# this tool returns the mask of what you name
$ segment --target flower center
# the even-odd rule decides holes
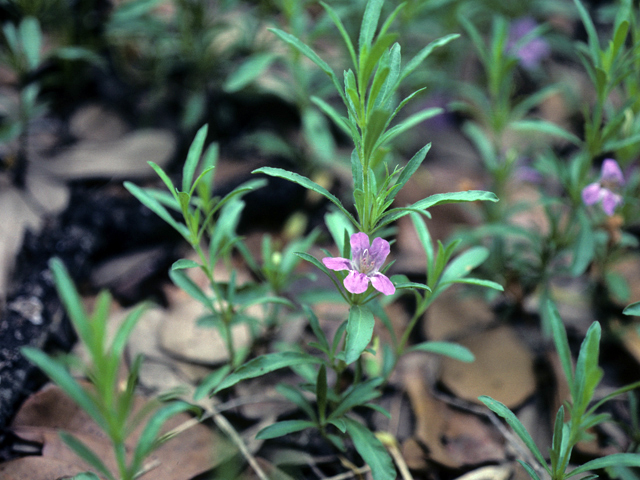
[[[362,254],[359,260],[357,270],[362,273],[367,274],[371,273],[375,267],[375,260],[371,256],[368,249],[365,249]]]

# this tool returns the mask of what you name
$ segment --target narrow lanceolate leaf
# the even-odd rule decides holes
[[[373,39],[383,4],[383,0],[369,0],[364,13],[361,25],[359,39],[359,45],[360,55],[362,55],[363,49],[369,49]]]
[[[616,466],[635,467],[640,467],[640,454],[634,453],[618,453],[599,458],[589,461],[568,473],[565,478],[568,478],[588,471]]]
[[[205,377],[195,391],[193,397],[195,401],[198,401],[209,395],[212,390],[219,385],[224,378],[229,372],[231,368],[230,365],[225,365],[215,370]]]
[[[115,478],[101,460],[98,455],[94,452],[81,441],[72,435],[66,432],[60,432],[59,434],[64,443],[72,449],[77,455],[94,468],[105,477],[110,480],[115,480]]]
[[[552,300],[548,300],[544,306],[543,315],[545,315],[551,326],[553,336],[557,352],[569,386],[572,387],[574,383],[573,365],[566,331],[556,307]],[[576,391],[571,394],[575,396]]]
[[[208,130],[208,125],[204,124],[198,131],[189,149],[185,163],[183,168],[182,189],[183,192],[190,192],[192,181],[203,150]]]
[[[133,457],[134,473],[137,473],[144,459],[156,448],[160,445],[159,435],[162,427],[168,420],[179,413],[195,409],[193,406],[185,402],[174,402],[162,408],[153,414],[147,423],[137,443]]]
[[[21,353],[31,362],[39,368],[86,412],[104,430],[108,429],[108,426],[98,407],[95,402],[91,397],[70,374],[61,363],[56,361],[48,355],[40,350],[29,347],[21,348]]]
[[[345,360],[348,365],[357,360],[369,344],[372,338],[375,321],[373,314],[369,308],[365,306],[355,305],[350,308],[349,317],[347,325],[346,349],[346,355]]]
[[[275,370],[287,367],[306,364],[317,364],[322,363],[322,360],[313,356],[307,354],[296,352],[280,352],[262,355],[244,364],[226,378],[214,391],[214,393],[234,385],[243,380],[260,376]]]
[[[306,56],[323,70],[331,79],[338,92],[339,92],[344,101],[344,93],[336,75],[329,65],[323,60],[308,46],[301,41],[296,37],[279,29],[273,28],[268,29],[279,37],[279,38],[295,48]]]
[[[463,346],[455,343],[438,341],[428,341],[413,346],[408,349],[407,352],[416,351],[423,351],[443,355],[465,362],[472,362],[476,359],[473,353]]]
[[[486,247],[478,246],[469,249],[458,256],[452,261],[449,264],[444,271],[440,280],[443,283],[450,282],[466,276],[475,268],[482,264],[489,257],[489,251]]]
[[[52,258],[49,262],[49,267],[54,277],[56,287],[58,294],[64,305],[66,311],[70,318],[77,333],[85,344],[91,344],[92,336],[87,314],[80,297],[70,276],[63,262],[57,258]]]
[[[640,300],[639,302],[635,302],[629,305],[623,310],[623,314],[633,316],[640,316]]]
[[[516,460],[520,463],[532,480],[540,480],[539,476],[538,475],[535,471],[532,466],[525,462],[520,460]]]
[[[139,200],[144,205],[170,225],[184,237],[188,242],[190,235],[189,231],[186,226],[177,222],[159,201],[148,194],[142,189],[136,185],[130,182],[124,182],[125,188]]]
[[[421,149],[413,156],[402,170],[395,184],[397,187],[389,197],[389,199],[393,199],[402,188],[421,165],[431,147],[431,142]]]
[[[523,132],[536,132],[555,136],[571,142],[575,145],[579,145],[582,143],[579,137],[567,131],[561,127],[550,122],[542,120],[521,120],[510,123],[510,126],[513,130]]]
[[[493,192],[472,190],[470,191],[456,192],[437,194],[432,195],[407,207],[399,208],[394,208],[388,211],[382,218],[376,229],[378,229],[412,212],[423,212],[427,209],[440,204],[482,201],[488,201],[497,202],[498,198]]]
[[[263,173],[267,175],[285,179],[296,183],[325,197],[337,206],[356,227],[358,224],[354,218],[346,209],[342,204],[339,199],[324,188],[311,180],[299,174],[282,169],[271,167],[263,167],[251,172],[254,173]]]
[[[169,275],[174,284],[183,290],[193,298],[213,310],[213,305],[212,301],[194,281],[184,273],[184,271],[180,269],[174,270],[173,269],[169,271]]]
[[[397,474],[391,458],[384,446],[371,431],[357,421],[347,418],[345,418],[347,432],[353,441],[355,447],[358,452],[367,465],[371,468],[371,472],[374,480],[395,480]]]
[[[505,420],[514,431],[522,440],[529,449],[536,459],[545,469],[549,473],[551,473],[549,468],[544,458],[530,435],[526,429],[511,410],[499,401],[487,396],[480,396],[479,399],[481,401],[490,409]]]
[[[400,82],[414,71],[431,53],[434,49],[445,45],[460,36],[459,34],[451,34],[435,40],[426,46],[414,57],[407,63],[403,70],[399,79]]]
[[[261,429],[256,435],[256,439],[262,440],[280,437],[292,433],[306,429],[316,427],[315,423],[311,421],[301,420],[287,420],[285,421],[278,422]]]

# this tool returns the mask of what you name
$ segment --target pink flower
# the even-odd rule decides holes
[[[624,184],[624,178],[621,170],[617,162],[612,159],[605,159],[602,164],[600,180],[588,185],[582,190],[582,196],[583,202],[587,205],[593,205],[600,202],[603,210],[608,216],[612,216],[617,206],[621,204],[623,200],[621,196],[612,191],[617,189]]]
[[[365,233],[359,232],[351,236],[350,242],[351,246],[352,260],[339,257],[325,257],[322,261],[327,268],[336,271],[348,270],[349,274],[344,280],[344,285],[348,292],[358,294],[363,293],[368,289],[369,281],[377,291],[389,296],[395,292],[395,287],[388,277],[379,272],[390,251],[390,243],[379,237],[375,238],[370,246],[369,238]]]

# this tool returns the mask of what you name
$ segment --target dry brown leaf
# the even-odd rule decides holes
[[[115,140],[123,136],[126,132],[126,124],[117,114],[109,111],[102,106],[97,104],[90,104],[80,108],[74,114],[70,120],[69,125],[70,132],[79,139],[95,141],[106,141]]]
[[[34,462],[32,457],[28,457],[3,464],[5,474],[16,476],[25,469],[23,463],[41,468],[37,473],[48,479],[57,478],[62,475],[52,476],[62,468],[70,468],[62,474],[69,475],[89,469],[87,465],[80,459],[62,442],[57,433],[61,431],[66,431],[79,438],[94,450],[111,470],[115,472],[115,461],[112,457],[112,447],[108,438],[91,419],[86,413],[79,409],[75,403],[56,386],[50,385],[28,398],[13,421],[11,427],[19,437],[43,443],[42,458],[51,461],[46,463]],[[144,479],[171,480],[188,479],[214,467],[214,450],[222,441],[219,436],[204,425],[197,424],[161,446],[144,463],[154,468],[139,478]],[[192,419],[188,414],[180,414],[169,420],[165,425],[163,433],[173,429]],[[126,442],[130,452],[134,447],[144,425],[141,425]],[[136,411],[147,401],[141,397],[136,397]],[[24,478],[40,478],[34,476]]]
[[[426,384],[422,375],[414,370],[406,373],[405,382],[406,390],[412,405],[416,420],[416,425],[413,437],[403,444],[403,454],[410,468],[424,468],[427,459],[451,468],[480,464],[490,461],[502,461],[505,457],[504,447],[501,437],[488,425],[475,415],[455,409],[433,396]]]
[[[512,409],[520,404],[534,393],[536,385],[533,369],[533,355],[508,325],[496,328],[458,340],[458,342],[469,349],[475,356],[474,363],[463,363],[447,357],[443,358],[441,380],[457,397],[479,403],[477,398],[482,395],[488,395]]]
[[[425,337],[431,340],[448,340],[466,335],[475,330],[483,329],[488,325],[495,321],[495,316],[490,307],[484,300],[478,297],[462,296],[460,286],[456,285],[451,287],[440,295],[432,304],[425,315],[426,321],[423,322],[423,330]]]
[[[165,166],[172,156],[175,149],[176,140],[172,134],[164,130],[141,129],[114,140],[104,141],[86,140],[79,143],[53,158],[38,159],[33,161],[32,166],[55,177],[63,179],[96,178],[108,178],[121,179],[142,178],[155,175],[147,162],[152,161],[161,166]]]
[[[39,456],[30,456],[6,462],[0,464],[0,477],[4,480],[51,480],[65,478],[87,471],[81,467],[77,461],[69,461]]]

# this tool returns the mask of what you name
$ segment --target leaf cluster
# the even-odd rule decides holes
[[[133,480],[143,467],[143,462],[163,441],[160,435],[160,430],[167,420],[178,413],[193,409],[190,405],[183,402],[172,402],[162,407],[158,401],[150,401],[142,408],[134,411],[134,394],[142,359],[141,355],[134,360],[124,387],[119,386],[118,374],[122,364],[123,353],[127,340],[144,311],[145,305],[139,306],[130,313],[116,332],[113,340],[109,343],[106,331],[111,297],[106,291],[99,295],[94,312],[90,316],[85,310],[79,295],[62,262],[53,258],[50,265],[60,297],[82,344],[86,347],[91,361],[84,363],[78,356],[70,355],[65,358],[54,358],[36,348],[25,348],[21,351],[25,357],[37,366],[91,417],[112,442],[118,467],[118,475],[110,471],[100,458],[100,452],[95,452],[80,439],[66,432],[60,434],[63,441],[77,454],[108,480]],[[130,456],[125,450],[125,442],[135,428],[144,423],[142,433]],[[69,373],[68,365],[79,368],[89,381],[90,386],[84,386]]]
[[[538,463],[538,467],[519,459],[519,461],[533,480],[540,480],[539,466],[554,480],[561,480],[593,470],[616,466],[640,466],[640,454],[630,453],[618,453],[591,460],[568,472],[567,470],[573,448],[577,443],[591,438],[590,429],[597,425],[610,419],[609,414],[597,413],[597,409],[606,402],[618,395],[639,387],[640,381],[618,389],[592,404],[595,391],[603,376],[603,371],[598,365],[601,328],[598,322],[594,322],[589,329],[582,343],[574,369],[565,328],[555,306],[550,300],[544,305],[543,314],[547,317],[552,329],[556,349],[571,392],[571,402],[567,402],[558,410],[555,420],[552,443],[549,453],[550,462],[548,463],[521,422],[505,405],[489,397],[480,397],[481,401],[494,412],[504,418],[526,445]]]

